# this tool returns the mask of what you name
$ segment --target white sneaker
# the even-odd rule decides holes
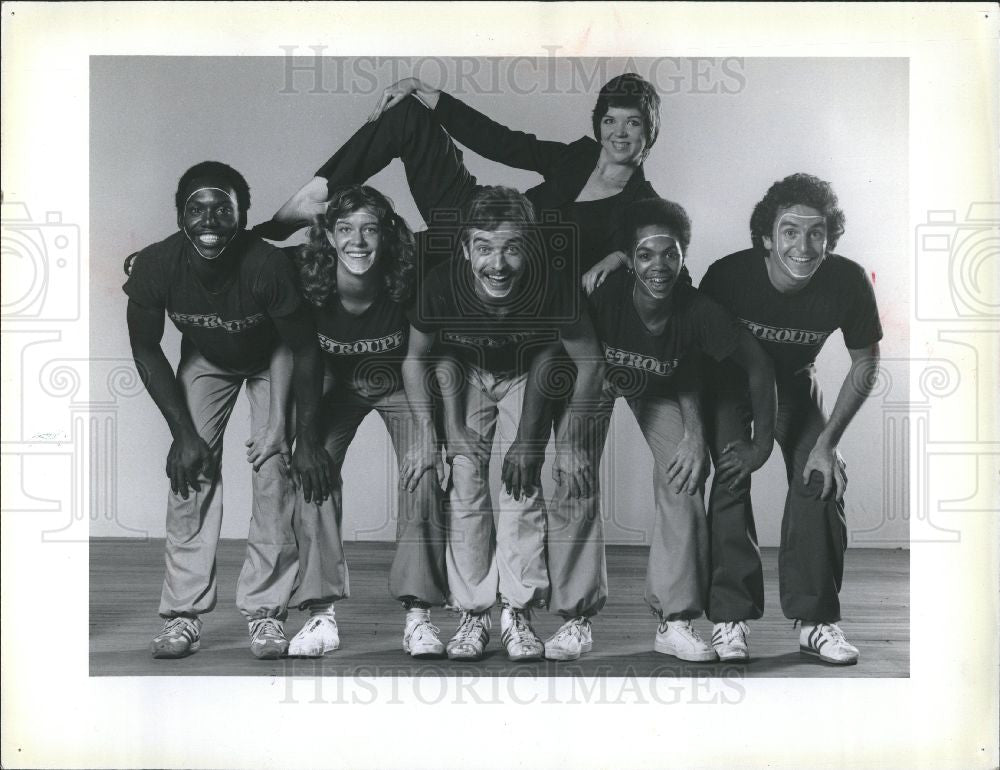
[[[330,613],[312,616],[290,642],[287,655],[297,657],[322,657],[325,653],[338,649],[340,645],[339,633],[336,621],[331,608]]]
[[[693,662],[715,661],[717,657],[715,651],[700,636],[689,620],[680,620],[674,621],[662,620],[659,625],[654,644],[655,652],[672,655],[682,660]]]
[[[259,659],[276,659],[285,655],[288,649],[288,642],[285,636],[282,621],[272,617],[266,617],[249,621],[248,626],[250,641],[250,649],[253,655]]]
[[[407,612],[403,638],[403,650],[414,658],[439,658],[445,655],[445,647],[438,637],[439,629],[430,622],[430,610],[421,608],[411,608]]]
[[[166,658],[170,659],[185,657],[198,651],[200,647],[200,633],[202,626],[202,622],[198,617],[191,618],[177,616],[165,620],[162,630],[153,639],[150,644],[150,650],[154,658]]]
[[[818,657],[825,662],[841,665],[851,665],[857,663],[859,656],[859,650],[848,642],[842,630],[835,624],[824,623],[812,624],[802,623],[799,640],[800,652]]]
[[[593,646],[591,624],[589,618],[583,617],[575,617],[566,622],[544,643],[544,654],[546,659],[561,661],[577,660],[583,653],[591,652]]]
[[[749,628],[745,621],[729,621],[715,624],[713,629],[712,644],[718,657],[722,661],[748,661],[750,657],[748,640]]]
[[[529,614],[527,609],[513,607],[503,602],[501,610],[501,641],[507,650],[508,658],[512,661],[519,661],[538,660],[542,659],[544,651],[544,645],[532,628],[529,621]]]
[[[478,614],[463,611],[459,627],[447,646],[446,652],[449,659],[479,661],[484,655],[486,646],[490,639],[491,618],[489,610]]]

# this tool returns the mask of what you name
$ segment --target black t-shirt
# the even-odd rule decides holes
[[[134,256],[130,276],[122,287],[130,299],[145,307],[166,312],[180,332],[207,359],[220,367],[243,373],[255,373],[267,367],[278,338],[272,319],[291,315],[301,303],[291,264],[280,250],[246,232],[239,233],[228,248],[238,251],[233,274],[218,290],[210,291],[204,287],[189,261],[190,243],[180,230],[164,240],[146,247]]]
[[[880,340],[883,334],[871,282],[861,266],[846,258],[833,254],[827,256],[807,286],[795,294],[780,293],[770,282],[765,264],[766,252],[761,249],[749,249],[723,257],[710,266],[700,285],[700,289],[737,317],[741,324],[755,336],[774,361],[777,377],[787,377],[812,365],[824,343],[833,331],[841,329],[848,349],[865,348]]]
[[[479,297],[475,290],[473,273],[467,259],[456,257],[432,270],[408,313],[411,324],[420,332],[436,334],[436,342],[461,361],[494,372],[526,372],[534,356],[542,347],[560,340],[560,332],[578,320],[581,304],[580,293],[557,273],[529,267],[515,288],[516,296],[499,315]]]
[[[404,307],[383,292],[365,311],[358,315],[353,314],[345,309],[338,295],[331,296],[322,308],[311,306],[320,347],[325,352],[337,385],[351,389],[360,389],[375,397],[388,395],[403,388],[401,365],[407,351],[409,324]]]
[[[589,298],[591,314],[607,363],[606,379],[618,393],[628,397],[644,395],[672,397],[679,391],[698,389],[701,353],[720,361],[732,354],[738,343],[739,327],[730,315],[713,301],[688,284],[680,283],[673,289],[671,313],[661,334],[652,334],[640,318],[632,299],[636,278],[630,271],[620,270],[612,274]]]

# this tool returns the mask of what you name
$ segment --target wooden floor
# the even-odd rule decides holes
[[[594,676],[899,677],[909,676],[909,551],[860,549],[847,551],[841,627],[862,653],[857,666],[831,666],[798,653],[798,632],[781,614],[777,596],[776,549],[763,549],[767,609],[764,618],[750,624],[752,661],[748,664],[688,663],[652,651],[656,622],[642,600],[647,547],[608,546],[609,601],[594,623],[595,650],[574,662],[510,663],[499,643],[498,612],[494,609],[494,632],[485,661],[466,664],[411,659],[400,650],[404,610],[387,595],[387,576],[394,546],[388,543],[345,543],[351,573],[352,597],[336,605],[342,648],[321,659],[256,660],[249,652],[246,624],[234,606],[235,584],[244,553],[243,540],[222,541],[218,557],[220,605],[204,618],[201,651],[182,660],[153,660],[146,645],[163,623],[156,615],[163,570],[163,540],[94,539],[90,547],[90,673],[94,676],[144,675],[337,676],[483,675]],[[432,615],[445,641],[456,628],[458,615],[438,609]],[[534,618],[535,629],[544,640],[559,626],[560,618],[544,613]],[[292,610],[285,627],[290,638],[302,625],[305,614]],[[710,639],[711,625],[704,617],[694,622],[704,637]]]

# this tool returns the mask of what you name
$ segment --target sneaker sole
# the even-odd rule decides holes
[[[687,662],[710,662],[719,660],[714,650],[699,654],[681,653],[671,646],[658,640],[654,640],[654,648],[655,652],[676,657]]]
[[[452,651],[447,651],[446,655],[449,660],[464,661],[476,662],[482,660],[485,656],[485,651],[482,653],[469,655]]]
[[[544,654],[545,659],[556,661],[568,661],[577,660],[582,655],[592,651],[593,645],[592,640],[591,642],[582,643],[580,652],[575,654],[556,649],[550,650],[549,645],[545,645]]]
[[[200,641],[196,641],[189,645],[184,651],[178,652],[171,649],[154,644],[150,644],[150,650],[153,658],[158,659],[180,659],[191,655],[197,652],[200,648]]]
[[[411,657],[417,659],[441,659],[447,656],[443,647],[440,651],[436,650],[415,651],[403,650]]]
[[[719,660],[725,662],[749,662],[750,658],[749,651],[745,652],[738,652],[725,654],[721,653],[716,648],[716,654]]]
[[[255,649],[251,648],[251,652],[254,657],[261,660],[271,660],[278,659],[285,656],[287,653],[287,646],[282,647],[268,647],[261,649]]]
[[[856,665],[858,661],[857,657],[849,659],[843,660],[831,658],[813,649],[800,645],[800,653],[808,655],[817,658],[822,661],[830,664],[843,666],[852,665]]]
[[[512,662],[522,662],[539,661],[543,659],[544,653],[543,651],[538,653],[533,653],[517,656],[512,655],[508,652],[508,659]]]
[[[297,650],[294,651],[290,646],[286,657],[303,658],[317,658],[324,657],[327,653],[335,651],[340,647],[339,643],[335,646],[329,647],[316,652]]]

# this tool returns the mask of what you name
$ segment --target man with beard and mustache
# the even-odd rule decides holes
[[[500,596],[501,639],[511,660],[541,659],[544,647],[530,625],[530,611],[547,603],[550,589],[546,560],[546,507],[539,478],[550,424],[546,409],[546,392],[561,375],[553,369],[563,349],[576,368],[566,419],[557,435],[553,476],[559,485],[558,495],[591,496],[596,472],[587,460],[580,431],[598,397],[603,366],[590,320],[579,309],[579,292],[572,283],[551,275],[530,200],[516,190],[500,187],[480,187],[465,206],[458,231],[459,253],[430,272],[410,313],[409,349],[403,371],[409,401],[427,414],[433,370],[436,366],[442,394],[447,453],[451,466],[447,568],[451,600],[463,613],[458,629],[446,648],[451,659],[477,660],[483,657],[492,624],[489,610]],[[495,434],[505,452],[496,528],[489,486],[489,464]]]
[[[248,622],[252,653],[259,658],[277,658],[287,650],[282,624],[298,566],[292,526],[291,476],[301,483],[307,499],[327,497],[331,489],[330,462],[313,426],[319,396],[317,372],[319,351],[312,322],[296,288],[292,268],[285,254],[244,230],[250,201],[249,187],[240,172],[222,163],[207,160],[185,171],[175,194],[178,232],[130,257],[126,264],[127,323],[134,360],[145,385],[167,423],[173,438],[165,466],[170,483],[166,523],[166,570],[159,610],[165,626],[149,645],[155,658],[180,658],[200,649],[201,615],[215,608],[217,593],[215,560],[222,518],[222,483],[220,471],[223,435],[241,386],[246,383],[254,437],[269,448],[257,461],[253,479],[253,507],[245,559],[237,587],[237,605]],[[268,421],[269,413],[286,405],[273,404],[268,365],[280,339],[293,351],[293,385],[297,409],[297,442],[290,469],[285,459],[287,444],[283,421]],[[180,362],[175,376],[161,346],[165,313],[182,334]],[[270,424],[274,434],[264,436]]]
[[[735,315],[774,361],[779,405],[774,435],[783,452],[789,484],[782,522],[778,562],[781,606],[786,617],[801,624],[800,651],[832,664],[854,664],[859,654],[836,624],[841,619],[839,598],[847,537],[843,498],[847,482],[844,462],[836,448],[848,425],[871,391],[877,373],[882,332],[872,284],[861,265],[832,252],[844,231],[845,216],[829,183],[801,172],[774,183],[754,209],[750,222],[753,248],[726,256],[710,266],[699,288]],[[739,463],[717,468],[709,505],[712,552],[712,571],[708,615],[715,623],[713,642],[721,660],[749,660],[747,621],[763,614],[763,579],[750,495],[750,469]],[[723,364],[711,376],[713,404],[708,410],[711,451],[720,464],[723,447],[744,442],[749,423],[745,385],[741,373]],[[815,372],[815,360],[827,337],[839,328],[852,361],[830,417],[825,414]]]

